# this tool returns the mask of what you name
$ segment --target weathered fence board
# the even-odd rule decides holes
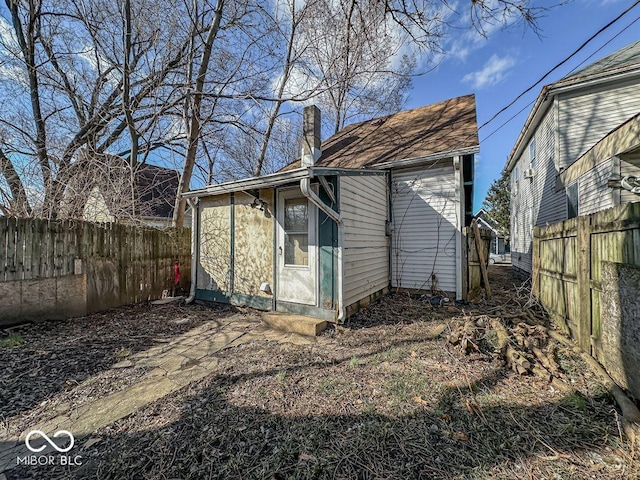
[[[188,289],[190,277],[190,229],[172,229],[160,230],[140,226],[116,224],[95,224],[79,221],[51,221],[36,219],[20,219],[0,217],[0,281],[3,285],[1,295],[4,304],[1,317],[9,318],[11,312],[9,306],[14,303],[22,305],[28,302],[38,301],[43,292],[50,296],[51,290],[70,288],[84,290],[74,296],[74,312],[80,311],[76,300],[84,294],[87,312],[159,298],[163,291],[173,287],[173,263],[178,261],[181,268],[181,288]],[[77,274],[86,275],[85,288],[76,280],[60,280],[45,282],[45,280],[67,278]]]
[[[603,332],[611,329],[604,322],[614,321],[612,317],[619,314],[614,306],[626,301],[623,295],[628,295],[629,288],[618,294],[619,298],[603,298],[604,291],[611,286],[604,283],[603,273],[606,265],[640,266],[640,202],[628,204],[547,226],[534,228],[534,246],[533,293],[551,315],[576,341],[582,349],[592,354],[614,372],[626,371],[627,376],[632,374],[616,363],[622,356],[609,345],[603,349]],[[637,379],[615,378],[622,386],[640,385],[640,370],[635,367]],[[629,324],[640,325],[640,318],[618,320],[617,322],[635,331],[639,330]],[[634,391],[634,395],[640,399],[640,391]],[[626,271],[621,267],[615,271]],[[640,343],[636,348],[640,353]],[[640,296],[640,284],[637,289]]]
[[[470,300],[476,297],[484,283],[480,263],[480,257],[477,250],[475,238],[474,229],[470,228],[466,228],[467,252],[467,260],[468,266],[467,273],[468,291],[466,300]],[[485,260],[489,258],[491,239],[491,231],[484,229],[479,229],[482,248]]]

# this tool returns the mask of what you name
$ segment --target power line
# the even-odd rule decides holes
[[[637,17],[630,23],[596,50],[579,64],[570,71],[569,74],[574,72],[587,62],[608,45],[617,38],[623,33],[640,20],[640,17]],[[483,139],[482,138],[481,143],[487,140],[504,127],[512,121],[519,115],[535,102],[535,98],[499,126],[489,134]]]
[[[481,129],[493,121],[501,114],[513,105],[526,94],[532,90],[543,81],[552,73],[572,58],[577,54],[599,35],[621,19],[625,15],[639,4],[640,4],[640,0],[636,0],[632,5],[625,10],[614,19],[600,29],[590,37],[571,54],[552,68],[533,84],[522,92],[513,100],[507,105],[501,109],[478,128]]]
[[[579,64],[568,73],[572,73],[579,69],[583,65],[587,62],[619,36],[640,20],[640,17],[637,18],[606,42],[599,48],[586,58]]]
[[[480,143],[481,143],[487,140],[501,129],[512,121],[519,115],[535,102],[535,100],[533,100],[527,104],[517,112],[499,126],[483,139],[482,139]]]

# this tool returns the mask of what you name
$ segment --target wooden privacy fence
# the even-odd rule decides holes
[[[554,319],[574,338],[581,348],[595,356],[621,385],[630,390],[636,398],[640,398],[640,263],[640,202],[622,205],[587,216],[582,216],[548,226],[534,228],[533,263],[533,293]]]
[[[109,223],[99,224],[73,220],[51,221],[36,219],[21,219],[1,217],[0,222],[0,324],[43,317],[57,318],[82,314],[161,297],[162,291],[173,287],[175,261],[180,262],[181,288],[187,289],[190,277],[190,229],[172,229],[160,230],[140,226]]]

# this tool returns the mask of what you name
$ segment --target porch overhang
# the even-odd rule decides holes
[[[341,169],[325,167],[303,167],[292,170],[256,177],[252,177],[223,183],[215,185],[210,185],[204,188],[187,192],[182,195],[183,198],[191,198],[213,196],[242,191],[248,191],[267,188],[271,188],[299,181],[306,178],[322,177],[332,175],[379,175],[385,173],[379,170],[365,169]]]

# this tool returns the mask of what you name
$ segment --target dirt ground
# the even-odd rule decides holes
[[[469,355],[446,338],[464,316],[486,314],[510,314],[514,323],[528,299],[526,288],[520,288],[508,265],[490,268],[494,298],[466,305],[432,306],[426,297],[390,294],[356,315],[344,328],[331,328],[309,346],[265,341],[252,341],[217,353],[219,371],[143,408],[132,415],[79,440],[82,466],[19,467],[5,473],[7,478],[188,479],[640,479],[640,455],[629,446],[619,428],[619,414],[610,396],[579,358],[558,346],[555,357],[571,390],[556,388],[537,376],[517,374],[505,368],[493,351],[494,338],[477,338],[479,349]],[[104,396],[132,383],[146,372],[112,367],[121,360],[206,322],[239,312],[249,317],[258,314],[248,309],[141,305],[69,321],[32,325],[13,330],[12,342],[0,346],[0,438],[14,435],[55,411],[57,406]]]

